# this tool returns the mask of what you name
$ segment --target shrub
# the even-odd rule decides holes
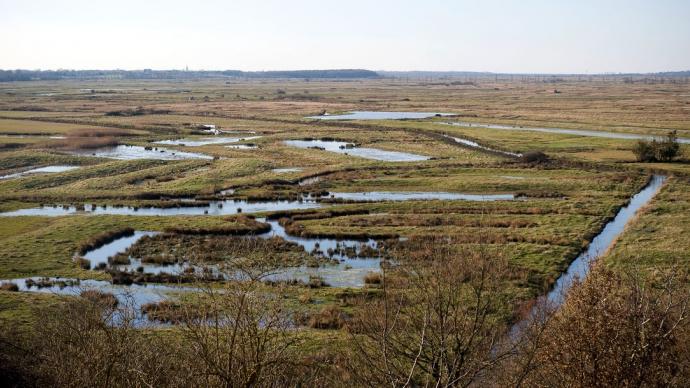
[[[502,386],[536,386],[601,387],[686,386],[690,376],[688,352],[690,329],[688,322],[688,310],[690,295],[687,286],[687,272],[679,268],[659,271],[652,277],[631,268],[623,272],[613,270],[601,264],[595,264],[588,277],[570,291],[563,305],[549,316],[536,320],[528,329],[522,342],[525,346],[520,348],[516,365],[526,373],[505,369],[514,381]]]
[[[529,151],[524,153],[520,156],[519,161],[526,163],[540,163],[548,161],[548,156],[542,152],[540,151]]]
[[[666,162],[671,161],[680,154],[680,145],[677,138],[677,133],[675,130],[668,133],[666,137],[663,141],[657,143],[657,147],[655,151],[655,155],[658,160]]]
[[[368,285],[379,285],[383,283],[383,279],[381,273],[373,272],[368,272],[364,277],[364,283]]]
[[[641,140],[635,144],[632,151],[636,157],[637,161],[642,162],[650,162],[655,161],[655,157],[654,146],[655,141],[650,142]]]
[[[641,140],[636,143],[632,150],[638,162],[669,162],[676,158],[680,153],[680,145],[677,138],[677,133],[675,130],[668,133],[666,137],[661,142],[654,139],[650,141]]]

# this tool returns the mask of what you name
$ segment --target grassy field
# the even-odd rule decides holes
[[[674,176],[653,203],[631,224],[605,260],[619,267],[638,264],[653,268],[679,262],[687,265],[688,187],[690,147],[683,145],[684,156],[674,163],[636,163],[631,151],[635,141],[533,132],[451,126],[447,121],[584,129],[659,135],[676,128],[680,136],[690,137],[690,86],[686,84],[629,84],[600,81],[570,81],[553,84],[531,82],[486,80],[466,83],[389,80],[346,81],[288,80],[252,81],[109,81],[99,82],[28,82],[9,84],[0,93],[0,135],[0,154],[0,176],[51,165],[80,166],[72,171],[0,180],[0,212],[43,204],[115,204],[141,206],[154,205],[163,197],[218,198],[221,189],[233,188],[232,199],[293,199],[310,192],[437,191],[476,194],[517,194],[519,200],[494,202],[424,201],[335,204],[315,211],[286,213],[291,228],[307,236],[361,237],[394,236],[407,238],[409,242],[392,245],[397,249],[411,249],[415,242],[444,237],[456,251],[485,249],[508,256],[511,267],[528,275],[524,281],[509,287],[523,301],[543,293],[612,216],[644,185],[651,171]],[[38,275],[108,279],[107,273],[80,269],[72,258],[79,244],[96,235],[123,227],[159,231],[171,227],[194,228],[249,227],[244,217],[189,216],[163,217],[103,216],[0,217],[0,280]],[[261,136],[235,144],[255,144],[254,149],[233,149],[220,144],[198,146],[164,145],[168,150],[201,153],[214,158],[202,160],[117,160],[75,155],[50,135],[81,139],[107,135],[120,144],[156,147],[150,142],[182,138],[205,139],[198,126],[213,123],[232,137]],[[385,162],[319,150],[290,147],[284,140],[329,138],[383,150],[415,153],[432,159],[418,162]],[[458,117],[397,121],[319,121],[304,118],[312,114],[346,112],[352,110],[453,112]],[[467,138],[492,148],[514,152],[545,151],[551,162],[532,164],[462,146],[442,138],[441,134]],[[50,303],[58,298],[0,292],[0,317],[28,320],[27,303]],[[311,291],[296,286],[285,303],[300,309],[299,296],[309,291],[308,309],[337,302],[340,290],[328,287]],[[297,182],[316,175],[321,179],[304,187]],[[330,214],[336,208],[351,214]],[[298,168],[289,172],[274,171],[280,168]]]
[[[681,268],[687,268],[690,260],[690,243],[687,238],[690,221],[690,182],[686,179],[674,178],[660,193],[657,201],[647,207],[629,227],[607,257],[606,262],[617,267],[636,267],[651,271],[677,266]]]

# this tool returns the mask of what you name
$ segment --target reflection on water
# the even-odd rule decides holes
[[[68,206],[46,206],[35,208],[21,209],[0,214],[0,216],[44,216],[51,217],[69,215],[121,215],[144,216],[190,216],[213,215],[228,215],[242,213],[250,213],[317,208],[322,206],[315,201],[306,198],[302,200],[255,201],[237,200],[229,200],[211,201],[198,206],[188,206],[192,201],[182,205],[186,206],[164,208],[158,207],[138,207],[105,205],[101,206],[86,204],[81,208],[72,205]]]
[[[254,144],[240,144],[236,145],[228,145],[224,147],[234,149],[240,149],[244,150],[249,149],[254,149],[258,148],[258,146]]]
[[[453,140],[458,143],[462,144],[469,147],[485,151],[489,151],[491,152],[500,154],[511,157],[519,157],[523,154],[509,152],[495,149],[491,148],[481,145],[477,142],[466,139],[444,135],[445,137]]]
[[[337,115],[328,115],[328,114],[317,116],[310,116],[305,118],[311,119],[326,120],[391,120],[414,119],[423,119],[433,117],[453,116],[455,114],[449,113],[425,112],[386,112],[364,111],[354,111],[345,114]]]
[[[217,144],[233,143],[245,140],[249,140],[261,138],[261,136],[253,136],[244,138],[236,137],[211,137],[192,139],[194,138],[188,138],[172,140],[165,140],[153,142],[156,144],[173,145],[193,147],[208,145]]]
[[[351,143],[336,141],[310,140],[289,140],[284,143],[298,148],[311,149],[321,149],[326,151],[349,155],[375,160],[395,162],[402,162],[421,161],[430,159],[430,157],[409,153],[393,151],[388,151],[372,148],[366,148],[356,147]]]
[[[50,173],[56,173],[63,172],[80,168],[77,166],[56,165],[52,166],[48,166],[39,168],[36,168],[21,172],[7,175],[3,176],[0,176],[0,180],[5,179],[17,178],[21,177],[35,174]]]
[[[140,307],[145,304],[158,302],[171,298],[175,293],[198,291],[198,288],[171,285],[149,284],[114,285],[107,281],[89,279],[85,280],[50,277],[52,278],[32,277],[28,278],[8,279],[0,281],[0,283],[12,283],[18,285],[19,291],[71,296],[79,296],[82,292],[93,290],[105,293],[109,293],[116,297],[119,303],[133,309],[134,319],[133,323],[138,326],[148,325],[149,323],[144,314],[140,313]],[[117,321],[111,323],[118,325]],[[117,316],[112,319],[118,320]]]
[[[271,170],[274,173],[280,174],[289,173],[300,172],[304,169],[300,168],[276,168]]]
[[[451,200],[484,201],[511,200],[515,199],[515,194],[473,194],[442,192],[333,192],[321,197],[306,196],[298,200],[253,201],[228,199],[204,202],[200,203],[192,199],[182,200],[169,207],[143,207],[85,204],[81,206],[69,205],[44,205],[40,207],[22,209],[1,213],[0,216],[10,217],[21,216],[36,216],[53,217],[71,215],[120,215],[143,216],[199,216],[208,215],[212,216],[277,211],[283,211],[318,208],[325,205],[317,201],[331,198],[355,201],[398,201],[421,200]],[[319,181],[319,176],[300,181],[300,185],[306,185]],[[221,195],[229,195],[234,193],[234,189],[221,190]]]
[[[82,156],[92,156],[99,157],[122,160],[151,159],[164,160],[208,159],[213,159],[213,157],[202,154],[173,150],[157,147],[147,147],[127,145],[120,145],[113,147],[104,147],[95,149],[91,149],[72,151],[71,154]]]
[[[397,201],[420,200],[457,200],[480,201],[512,200],[516,197],[512,194],[470,194],[443,192],[382,192],[333,192],[329,193],[330,198],[358,201]]]
[[[364,241],[322,238],[299,237],[288,235],[283,227],[276,221],[267,221],[271,226],[271,231],[259,236],[264,237],[278,236],[302,246],[308,252],[321,251],[323,255],[339,260],[338,265],[328,265],[315,268],[304,266],[293,268],[287,268],[272,276],[273,280],[288,279],[297,279],[307,282],[310,276],[320,276],[330,285],[334,287],[362,287],[364,283],[363,278],[367,273],[380,271],[380,257],[360,258],[351,258],[344,254],[340,253],[341,249],[351,248],[359,256],[363,247],[377,249],[377,242],[371,239]]]
[[[623,133],[602,131],[573,129],[555,128],[550,128],[528,127],[493,124],[480,124],[464,122],[455,122],[451,123],[445,123],[443,124],[473,128],[482,128],[508,130],[529,131],[570,135],[606,138],[632,140],[650,140],[654,139],[661,140],[663,137],[640,134]],[[678,143],[690,144],[690,138],[678,138]]]
[[[156,232],[136,231],[133,235],[121,237],[98,248],[96,248],[84,254],[83,257],[89,260],[92,270],[103,264],[108,264],[108,258],[124,251],[134,244],[140,239],[145,236],[152,236],[157,234]]]

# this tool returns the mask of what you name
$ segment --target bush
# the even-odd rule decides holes
[[[690,328],[687,308],[690,301],[687,273],[680,268],[660,271],[651,277],[632,269],[622,272],[613,270],[601,264],[596,264],[588,277],[571,289],[564,304],[550,316],[536,321],[530,328],[519,352],[518,367],[527,373],[503,369],[513,376],[513,382],[503,385],[510,386],[624,387],[688,386],[690,379],[689,360]]]
[[[668,133],[666,138],[662,141],[658,143],[657,148],[655,151],[655,154],[658,160],[666,162],[671,161],[676,157],[679,156],[680,150],[680,145],[677,138],[677,133],[675,130]]]
[[[680,155],[680,145],[677,138],[677,133],[675,130],[668,133],[666,137],[661,142],[654,139],[650,141],[641,140],[637,142],[632,151],[635,155],[638,162],[670,162],[678,156]]]
[[[382,273],[372,272],[368,272],[364,277],[364,283],[368,285],[379,285],[383,283],[383,278],[381,274]]]
[[[542,152],[540,151],[528,151],[521,155],[519,159],[521,162],[528,163],[540,163],[548,161],[548,156]]]
[[[655,141],[649,142],[650,141],[639,140],[635,145],[632,151],[636,157],[637,161],[642,162],[650,162],[655,161],[654,143],[656,143]]]

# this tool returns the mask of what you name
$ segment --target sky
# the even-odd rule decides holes
[[[373,70],[483,71],[513,73],[571,73],[646,72],[690,70],[690,0],[405,0],[164,0],[0,0],[0,69],[182,69],[188,66],[190,70],[281,70],[363,68]]]

